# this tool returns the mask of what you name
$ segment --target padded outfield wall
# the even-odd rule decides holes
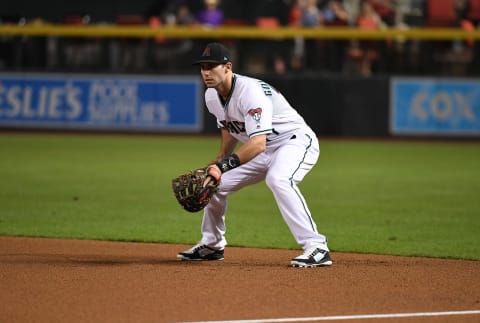
[[[215,120],[208,114],[203,101],[204,86],[198,76],[179,76],[104,75],[28,73],[0,73],[0,127],[11,129],[40,129],[136,132],[191,133],[213,134],[217,132]],[[401,135],[430,136],[480,136],[480,79],[472,79],[377,77],[366,78],[311,76],[261,77],[283,93],[290,102],[304,117],[318,135],[374,137],[384,137]]]

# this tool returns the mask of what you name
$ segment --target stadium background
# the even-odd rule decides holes
[[[257,1],[220,1],[218,7],[225,17],[220,25],[207,27],[196,19],[196,15],[205,5],[203,1],[65,1],[59,4],[49,0],[40,2],[22,0],[5,4],[0,11],[0,70],[6,79],[19,73],[34,73],[46,78],[59,73],[68,74],[61,81],[67,84],[75,75],[88,74],[95,83],[97,74],[122,81],[126,76],[143,77],[199,76],[190,63],[208,41],[223,41],[231,48],[236,72],[260,77],[277,87],[305,117],[319,135],[388,137],[397,135],[459,136],[476,137],[480,132],[480,96],[475,89],[480,73],[479,36],[480,7],[477,0],[456,1],[415,0],[381,1],[370,0],[382,22],[372,30],[363,30],[358,23],[358,9],[352,10],[362,1],[344,0],[343,7],[348,15],[346,20],[326,20],[315,26],[302,25],[296,1],[281,0]],[[166,99],[170,109],[182,114],[204,114],[189,127],[179,127],[170,120],[150,124],[148,128],[128,120],[121,120],[106,127],[84,127],[68,120],[47,120],[42,116],[33,117],[6,112],[0,113],[0,126],[7,128],[50,128],[99,130],[216,133],[215,126],[200,100],[189,111]],[[370,66],[366,72],[361,66],[356,46],[368,53]],[[325,18],[330,1],[320,0],[315,4]],[[397,88],[399,77],[409,77],[403,88]],[[412,102],[421,95],[428,97],[415,107]],[[180,17],[181,6],[187,9],[188,19]],[[420,113],[414,121],[409,117],[416,108]],[[400,103],[394,99],[409,93],[409,97]],[[87,99],[81,102],[83,111],[89,110]],[[131,101],[145,101],[145,97],[132,97]],[[412,95],[405,86],[417,88]],[[15,109],[5,104],[0,110]],[[95,124],[87,115],[85,123]],[[393,7],[382,7],[377,3],[386,3]],[[38,88],[51,86],[43,82]],[[24,79],[30,79],[32,74],[24,75]],[[165,91],[163,84],[156,90]],[[33,106],[38,105],[34,96]]]

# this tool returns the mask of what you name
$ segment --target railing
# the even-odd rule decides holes
[[[216,39],[227,42],[237,50],[236,71],[242,73],[259,73],[278,72],[273,61],[281,57],[288,73],[295,42],[300,39],[305,39],[304,55],[306,62],[303,69],[290,68],[292,72],[305,71],[311,72],[347,73],[360,68],[348,52],[351,41],[375,43],[378,58],[372,67],[374,73],[389,74],[458,76],[480,76],[480,28],[470,31],[459,28],[392,28],[377,30],[364,30],[353,27],[294,28],[290,27],[261,28],[254,26],[227,26],[215,28],[208,28],[201,26],[167,26],[98,24],[78,25],[38,23],[19,25],[0,25],[0,41],[2,48],[0,55],[0,71],[46,71],[59,72],[68,71],[83,72],[184,74],[193,72],[188,64],[202,49],[204,42]],[[310,47],[315,39],[323,43],[321,48]],[[180,41],[184,42],[183,47],[174,45]],[[403,49],[397,51],[397,45]],[[463,48],[468,51],[458,51]]]
[[[29,24],[21,26],[11,25],[0,25],[0,36],[51,36],[74,37],[104,37],[153,38],[158,37],[177,38],[221,38],[244,39],[285,39],[299,37],[311,39],[335,39],[339,40],[346,39],[391,39],[395,38],[427,40],[444,40],[467,39],[480,40],[480,30],[468,31],[457,28],[411,28],[407,29],[395,28],[380,30],[363,30],[350,27],[297,28],[283,27],[268,29],[263,29],[251,26],[209,28],[201,27],[166,27],[154,28],[147,25],[143,26],[92,25],[77,26],[54,24]]]

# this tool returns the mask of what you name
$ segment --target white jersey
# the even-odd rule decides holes
[[[267,147],[276,147],[289,140],[297,130],[307,126],[304,120],[298,113],[289,103],[280,92],[268,84],[260,80],[238,74],[234,74],[230,94],[226,101],[221,98],[215,89],[211,88],[207,89],[205,95],[205,102],[208,109],[211,114],[215,115],[219,127],[225,127],[234,137],[241,142],[247,142],[251,137],[262,134],[267,134]]]

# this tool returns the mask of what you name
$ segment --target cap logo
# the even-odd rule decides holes
[[[202,56],[211,56],[211,52],[210,47],[206,47],[202,54]]]

